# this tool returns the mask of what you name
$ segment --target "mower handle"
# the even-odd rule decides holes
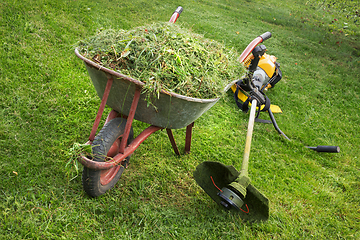
[[[263,40],[264,41],[270,38],[271,38],[272,35],[271,32],[266,32],[261,35],[260,36]]]
[[[183,9],[180,5],[174,12],[169,21],[171,23],[175,23],[178,18],[182,12],[183,10]]]
[[[240,56],[239,61],[242,63],[249,55],[257,45],[270,38],[271,36],[271,32],[266,32],[264,33],[253,40],[245,49]]]

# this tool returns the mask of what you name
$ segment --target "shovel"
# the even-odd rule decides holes
[[[245,221],[266,221],[269,217],[269,202],[268,198],[252,185],[248,173],[248,169],[250,150],[253,130],[255,119],[257,100],[252,100],[244,153],[241,171],[239,172],[232,166],[227,166],[221,163],[208,161],[202,163],[198,165],[194,173],[194,178],[199,185],[213,200],[228,210],[237,212]]]

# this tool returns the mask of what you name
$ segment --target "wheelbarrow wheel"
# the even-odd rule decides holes
[[[115,156],[118,152],[122,136],[125,130],[126,123],[126,119],[120,118],[115,118],[107,123],[101,130],[94,140],[92,144],[92,161],[103,162],[110,158]],[[95,170],[84,167],[82,175],[82,179],[83,187],[85,191],[89,196],[93,197],[97,197],[103,194],[114,186],[119,179],[124,170],[124,165],[119,165],[114,167],[107,170]],[[126,144],[130,144],[133,139],[133,130],[132,127]],[[128,164],[130,156],[125,159],[124,164]]]

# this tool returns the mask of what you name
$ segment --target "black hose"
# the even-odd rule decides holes
[[[270,108],[269,107],[268,112],[271,120],[273,124],[273,125],[278,132],[279,133],[283,136],[288,140],[290,140],[280,129],[277,124],[273,114]]]

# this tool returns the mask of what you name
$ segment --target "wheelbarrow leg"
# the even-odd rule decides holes
[[[171,129],[166,128],[167,133],[170,141],[174,150],[175,153],[180,156],[180,153],[177,146],[175,141],[174,138],[173,134]]]
[[[186,129],[185,149],[185,154],[186,154],[190,153],[191,143],[192,133],[192,129],[194,125],[194,121],[193,123],[189,124]],[[174,150],[174,152],[178,155],[180,155],[180,153],[177,146],[173,136],[172,130],[167,128],[166,130],[170,141]]]
[[[186,154],[190,153],[191,143],[192,133],[192,129],[194,125],[194,121],[193,123],[189,124],[186,129],[186,135],[185,148],[185,152]]]

